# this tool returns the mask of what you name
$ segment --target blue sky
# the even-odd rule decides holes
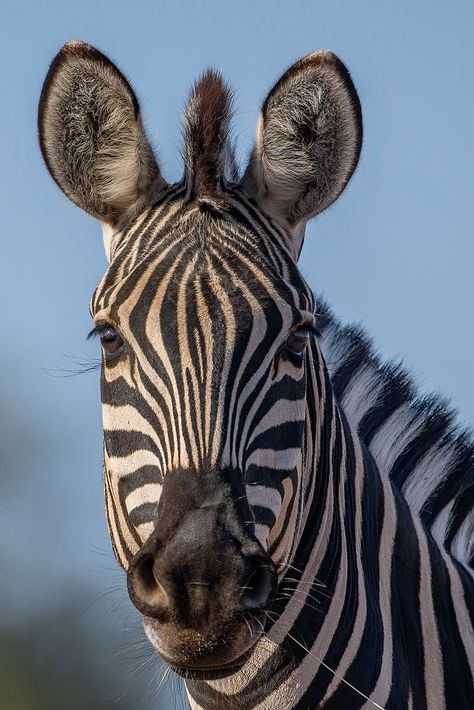
[[[235,132],[243,165],[251,144],[260,104],[268,89],[290,63],[316,48],[332,48],[349,67],[360,95],[364,114],[365,138],[360,165],[347,191],[328,212],[310,224],[300,267],[314,290],[322,292],[343,320],[363,323],[384,356],[403,359],[417,377],[423,391],[438,390],[451,397],[463,423],[474,425],[474,332],[472,325],[474,242],[472,235],[472,202],[474,99],[472,93],[474,5],[467,0],[449,4],[433,0],[298,2],[255,0],[194,2],[126,1],[36,2],[3,0],[0,10],[2,84],[0,193],[2,197],[2,252],[0,292],[3,346],[0,352],[0,447],[6,471],[2,472],[1,563],[15,566],[1,592],[11,624],[16,614],[37,605],[53,605],[63,589],[77,583],[101,590],[111,584],[95,551],[109,549],[102,504],[100,410],[97,372],[70,379],[52,378],[43,369],[72,367],[66,356],[98,355],[98,343],[87,343],[89,298],[105,267],[99,225],[68,202],[51,181],[41,160],[36,137],[36,104],[49,63],[62,44],[73,38],[85,39],[110,56],[129,77],[141,100],[145,121],[168,180],[180,177],[180,115],[188,86],[210,64],[219,67],[234,86],[236,99]],[[34,605],[29,591],[32,577],[36,580]]]

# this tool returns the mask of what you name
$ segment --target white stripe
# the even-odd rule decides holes
[[[418,604],[420,611],[422,635],[424,654],[424,674],[427,710],[444,710],[445,706],[443,666],[442,661],[440,644],[435,614],[431,581],[431,565],[428,546],[425,532],[419,520],[414,517],[414,524],[418,539],[420,562],[420,583]]]
[[[280,509],[282,500],[280,494],[276,489],[260,485],[252,485],[250,484],[246,486],[247,499],[250,506],[260,506],[271,510],[276,517]]]
[[[275,470],[290,471],[297,467],[301,460],[302,456],[302,452],[300,448],[290,448],[281,450],[269,449],[258,449],[251,454],[247,460],[247,466],[253,464],[260,467]]]
[[[333,678],[323,700],[323,705],[341,684],[340,678],[344,678],[352,662],[355,658],[359,650],[367,619],[367,602],[364,573],[361,556],[362,544],[362,505],[361,501],[364,494],[364,480],[363,475],[364,467],[361,448],[354,431],[351,431],[354,443],[355,457],[355,523],[354,527],[355,537],[355,546],[358,586],[358,606],[351,635],[336,670],[337,674]]]
[[[382,662],[376,686],[371,694],[371,698],[384,707],[389,698],[392,680],[393,648],[391,601],[391,577],[393,550],[396,533],[397,519],[391,486],[388,479],[384,476],[380,478],[384,489],[383,497],[384,503],[384,515],[379,550],[379,587],[378,598],[380,607],[383,630],[383,641]]]
[[[150,451],[146,449],[138,449],[128,455],[121,457],[117,457],[113,456],[108,458],[108,469],[110,473],[121,478],[131,474],[140,468],[146,466],[157,467],[157,479],[161,473],[161,464],[158,458]]]
[[[137,507],[144,504],[152,503],[157,504],[160,498],[162,490],[162,486],[159,484],[146,484],[130,492],[124,501],[129,514]]]
[[[145,543],[155,528],[154,524],[151,520],[150,522],[140,524],[140,525],[136,526],[136,531],[143,543]]]

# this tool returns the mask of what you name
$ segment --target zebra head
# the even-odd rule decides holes
[[[308,486],[304,475],[316,447],[308,413],[317,406],[308,395],[308,377],[314,362],[315,307],[313,297],[296,265],[307,221],[330,205],[344,189],[358,162],[362,134],[360,104],[346,68],[327,50],[311,54],[293,65],[272,88],[262,107],[255,145],[243,178],[239,180],[229,140],[230,92],[217,72],[208,71],[194,87],[188,99],[184,120],[184,178],[172,186],[164,180],[143,128],[137,99],[126,79],[106,57],[81,41],[65,45],[53,62],[44,85],[39,108],[40,145],[50,173],[64,193],[78,206],[102,221],[109,266],[91,301],[94,332],[101,339],[103,360],[101,385],[104,433],[104,482],[107,516],[114,553],[127,574],[130,598],[144,616],[146,632],[158,652],[176,669],[209,669],[237,665],[262,634],[264,614],[275,594],[282,571],[291,561]]]

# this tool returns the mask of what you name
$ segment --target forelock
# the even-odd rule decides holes
[[[238,179],[233,153],[229,144],[229,126],[231,114],[232,94],[219,72],[209,69],[193,87],[188,98],[184,115],[184,128],[185,178],[189,195],[199,201],[222,200],[225,182]]]

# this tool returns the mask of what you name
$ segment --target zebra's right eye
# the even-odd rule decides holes
[[[102,347],[106,357],[117,354],[121,349],[124,343],[124,341],[115,327],[107,323],[102,322],[97,324],[88,335],[88,339],[96,337],[99,337]]]
[[[107,325],[99,330],[99,336],[102,347],[104,351],[107,355],[111,355],[117,353],[123,345],[123,341],[121,337],[117,331],[113,326],[107,326]]]

